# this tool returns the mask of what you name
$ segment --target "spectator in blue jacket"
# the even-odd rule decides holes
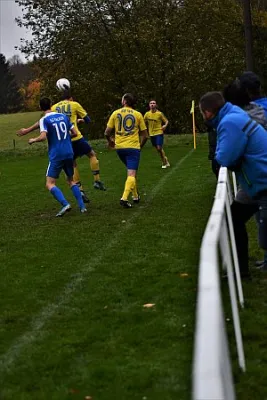
[[[215,157],[216,161],[222,166],[227,167],[235,171],[238,182],[244,191],[256,201],[252,204],[248,205],[234,201],[231,207],[238,255],[241,274],[242,277],[249,277],[248,252],[248,238],[246,228],[246,222],[257,212],[259,212],[259,243],[261,248],[267,250],[267,137],[265,129],[255,121],[242,109],[225,101],[221,92],[207,92],[200,100],[199,107],[205,121],[217,130],[217,143]]]
[[[263,126],[267,133],[267,98],[262,97],[260,80],[258,76],[252,72],[245,72],[240,77],[235,79],[224,88],[223,95],[225,100],[244,109],[250,116],[250,117]],[[249,204],[255,201],[246,195],[244,191],[241,188],[238,192],[235,200],[244,204]],[[265,251],[263,260],[256,261],[256,266],[263,271],[267,271],[267,251]],[[259,222],[259,217],[257,212],[256,217],[257,222]]]
[[[262,92],[262,88],[260,78],[254,72],[250,71],[246,71],[236,79],[240,81],[240,87],[246,92],[250,100],[251,101],[263,107],[266,116],[267,118],[267,98],[263,96]]]

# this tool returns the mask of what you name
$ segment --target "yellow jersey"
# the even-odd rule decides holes
[[[167,119],[163,113],[158,110],[154,111],[156,112],[149,111],[145,113],[144,118],[146,124],[148,128],[149,135],[151,136],[163,134],[162,125],[166,123]]]
[[[78,128],[77,121],[78,118],[84,118],[87,114],[87,113],[81,105],[77,102],[69,100],[64,100],[54,104],[51,108],[51,110],[56,112],[65,114],[69,117],[71,122],[74,126],[77,133],[76,137],[72,138],[72,142],[81,139],[83,136]]]
[[[117,110],[113,112],[108,121],[107,127],[111,129],[115,129],[115,148],[118,149],[130,148],[135,149],[140,149],[140,145],[139,132],[146,130],[146,126],[142,114],[132,108],[127,106]]]

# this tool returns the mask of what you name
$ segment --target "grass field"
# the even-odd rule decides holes
[[[115,153],[108,151],[103,141],[94,142],[100,161],[102,179],[108,188],[106,192],[95,191],[92,187],[92,180],[87,159],[78,160],[84,185],[91,199],[88,215],[81,215],[75,208],[62,219],[55,219],[55,213],[60,208],[44,186],[44,175],[47,165],[45,145],[28,147],[26,138],[16,139],[15,130],[34,122],[40,113],[0,116],[0,167],[1,189],[0,194],[1,216],[0,259],[1,270],[0,339],[0,399],[43,400],[82,399],[89,395],[94,400],[187,400],[191,398],[191,375],[199,248],[213,199],[215,180],[208,165],[206,137],[200,138],[197,151],[192,152],[192,137],[173,136],[166,139],[166,151],[173,167],[167,170],[161,170],[158,157],[149,144],[143,149],[139,177],[139,184],[142,201],[131,210],[121,209],[118,203],[124,184],[125,172]],[[244,286],[247,307],[241,316],[248,367],[248,371],[244,376],[234,367],[238,399],[267,399],[265,363],[267,358],[266,280],[259,275]],[[62,176],[59,185],[74,206],[73,200]],[[260,254],[255,239],[252,244],[252,256],[257,258]],[[234,354],[233,332],[229,322],[229,334]],[[155,304],[150,308],[143,308],[146,303]],[[17,140],[13,151],[13,139]]]

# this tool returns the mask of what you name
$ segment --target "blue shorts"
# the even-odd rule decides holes
[[[140,158],[140,150],[138,149],[119,149],[118,148],[117,153],[122,162],[126,165],[127,169],[138,170]]]
[[[162,148],[164,141],[164,136],[163,134],[159,134],[159,135],[150,136],[150,138],[151,142],[154,147],[159,146],[161,146]]]
[[[81,157],[84,155],[86,155],[92,151],[92,149],[89,143],[83,138],[80,139],[75,141],[72,141],[72,146],[74,154],[74,159],[78,158],[76,157]]]
[[[73,163],[73,159],[72,158],[70,159],[63,160],[57,161],[50,161],[47,169],[46,176],[49,177],[57,179],[63,169],[67,177],[72,177],[74,173]]]

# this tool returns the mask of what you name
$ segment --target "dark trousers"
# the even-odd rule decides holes
[[[247,221],[256,213],[258,212],[258,228],[259,244],[262,249],[267,250],[267,192],[263,192],[255,199],[255,203],[251,204],[244,204],[234,201],[231,206],[232,215],[237,251],[241,275],[245,275],[249,273],[248,252],[248,236],[246,226]]]

